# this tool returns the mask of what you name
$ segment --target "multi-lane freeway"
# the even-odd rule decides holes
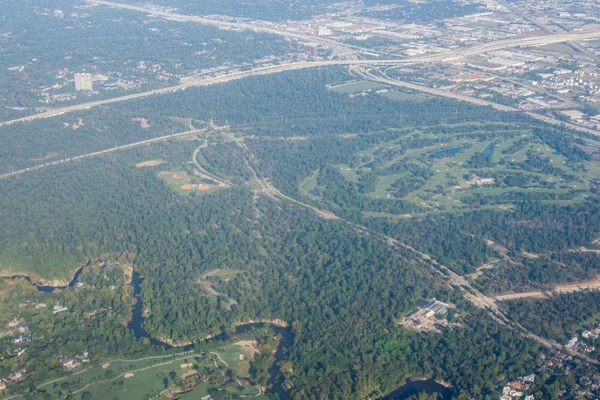
[[[561,34],[499,41],[429,56],[407,58],[403,59],[372,59],[368,60],[348,59],[316,61],[307,61],[260,67],[246,71],[238,72],[220,76],[196,80],[189,80],[179,85],[102,100],[53,109],[48,111],[9,121],[0,122],[0,127],[20,122],[26,122],[38,119],[51,117],[70,112],[82,110],[106,104],[142,98],[152,95],[170,93],[190,87],[197,86],[203,86],[227,82],[251,76],[256,76],[277,73],[286,71],[335,65],[362,66],[371,66],[426,63],[439,62],[443,63],[452,62],[464,57],[489,51],[521,46],[534,46],[569,41],[591,40],[600,37],[600,31],[576,34]],[[98,0],[88,0],[97,3],[116,6],[120,3],[111,3]],[[142,7],[129,6],[124,7],[144,10]],[[478,100],[464,97],[466,101]],[[515,111],[506,107],[505,111]],[[433,94],[444,95],[443,93],[431,93]],[[486,105],[494,104],[485,101]],[[198,17],[201,21],[207,19]],[[500,105],[493,106],[500,109]],[[213,21],[220,23],[224,21]]]
[[[88,0],[89,3],[143,12],[155,16],[183,21],[195,22],[223,28],[258,31],[306,41],[321,43],[333,47],[355,49],[365,51],[369,49],[337,42],[333,40],[297,32],[258,24],[228,21],[218,20],[199,16],[187,15],[143,7],[101,0]],[[574,34],[564,33],[498,41],[483,44],[462,50],[451,51],[447,53],[417,58],[401,60],[383,60],[379,62],[413,62],[442,61],[446,58],[450,61],[469,55],[478,54],[482,52],[503,49],[508,47],[523,46],[536,46],[567,41],[573,41],[588,40],[600,38],[600,31]]]
[[[143,12],[163,18],[194,22],[223,28],[236,29],[242,29],[265,32],[301,40],[318,42],[341,51],[345,51],[346,58],[334,60],[312,61],[305,61],[255,68],[247,71],[237,72],[220,76],[194,80],[189,79],[178,85],[102,100],[64,107],[56,108],[29,116],[7,121],[0,122],[0,127],[16,123],[52,117],[71,112],[83,110],[106,104],[138,99],[157,94],[171,93],[191,87],[223,83],[248,77],[277,73],[287,71],[335,65],[362,66],[400,65],[427,63],[443,63],[454,62],[465,57],[491,51],[521,46],[537,46],[568,41],[579,41],[596,39],[600,38],[600,31],[596,32],[555,34],[497,41],[430,55],[397,59],[377,59],[359,60],[352,49],[365,50],[358,47],[340,43],[329,39],[307,35],[301,33],[254,24],[218,20],[197,16],[193,16],[163,11],[125,4],[100,0],[88,0],[89,3]],[[515,109],[484,101],[435,90],[431,90],[415,85],[412,89],[426,91],[435,94],[483,105],[490,105],[503,111],[516,111]],[[369,77],[369,79],[382,81],[382,78]],[[410,87],[410,83],[401,83],[406,87]]]
[[[511,112],[522,112],[517,108],[504,105],[448,91],[415,84],[391,78],[384,73],[380,76],[371,71],[360,68],[355,68],[354,71],[365,79],[389,85],[407,88],[413,90],[437,96],[444,97],[467,102],[478,105],[492,107],[500,111]],[[551,124],[600,136],[600,131],[559,120],[549,116],[532,112],[524,112],[527,115],[535,119]]]

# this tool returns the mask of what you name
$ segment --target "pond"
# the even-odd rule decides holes
[[[457,147],[448,149],[440,150],[434,153],[428,155],[428,158],[438,159],[444,157],[453,157],[467,147],[465,146],[459,146],[461,147]]]
[[[395,390],[391,393],[383,397],[383,400],[400,400],[405,399],[413,395],[421,393],[431,394],[434,393],[438,393],[438,400],[450,400],[452,396],[452,390],[449,388],[431,379],[420,379],[412,378],[407,380],[405,384]]]

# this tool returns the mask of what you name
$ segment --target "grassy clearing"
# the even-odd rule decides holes
[[[572,55],[576,54],[576,51],[572,48],[566,44],[562,43],[552,43],[554,44],[550,44],[542,46],[537,47],[537,49],[544,51],[550,51],[567,55]]]
[[[85,392],[89,392],[93,399],[145,399],[152,397],[164,399],[179,388],[186,377],[195,377],[198,373],[209,377],[213,374],[223,375],[227,369],[232,369],[240,378],[248,378],[250,356],[243,347],[237,344],[227,344],[211,350],[184,353],[168,356],[159,356],[136,360],[110,360],[83,370],[68,377],[44,384],[38,388],[45,390],[52,398],[60,398],[69,393],[78,398]],[[204,396],[211,390],[224,390],[232,394],[253,396],[259,392],[259,388],[248,383],[241,385],[234,381],[223,385],[212,384],[208,382],[201,382],[189,393]]]
[[[337,93],[348,94],[353,94],[371,90],[378,90],[386,87],[384,85],[372,82],[366,81],[361,81],[359,82],[348,83],[336,86],[330,87],[330,90]]]
[[[37,163],[44,162],[50,160],[59,156],[59,153],[55,151],[54,152],[50,152],[46,154],[42,157],[36,158],[32,158],[31,160]]]
[[[387,198],[388,194],[389,194],[388,190],[394,182],[403,176],[407,176],[407,173],[402,173],[400,174],[396,174],[382,177],[378,180],[375,191],[369,194],[369,196],[377,198]]]
[[[352,182],[358,182],[359,178],[359,175],[357,174],[355,169],[353,169],[346,165],[341,165],[340,167],[339,165],[340,172],[346,179]]]
[[[314,199],[318,199],[319,197],[313,194],[318,185],[317,182],[318,170],[316,170],[312,175],[308,177],[303,180],[300,185],[300,190],[303,195],[310,197]]]
[[[160,165],[166,163],[166,161],[161,159],[153,159],[155,160],[150,160],[142,162],[136,164],[136,168],[148,167],[152,167]]]
[[[482,138],[477,137],[478,132],[461,132],[460,128],[451,133],[445,132],[438,133],[428,132],[400,137],[363,150],[356,154],[367,164],[371,161],[386,161],[372,165],[351,168],[346,165],[337,166],[346,180],[356,183],[361,173],[373,170],[378,174],[374,191],[363,195],[372,198],[395,199],[391,185],[401,178],[401,189],[414,187],[403,199],[429,209],[427,213],[448,212],[463,212],[471,207],[475,195],[494,198],[491,204],[480,204],[478,208],[504,209],[512,204],[510,196],[517,193],[521,199],[530,194],[551,194],[541,201],[564,204],[583,201],[585,194],[578,195],[570,199],[559,200],[558,196],[567,194],[574,189],[588,189],[589,180],[600,175],[600,167],[597,162],[588,162],[589,171],[583,176],[566,163],[566,158],[550,147],[531,137],[531,132],[517,127],[505,137],[501,135],[490,137],[486,125],[481,124]],[[528,151],[550,161],[556,172],[546,173],[521,165],[528,157]],[[494,144],[489,166],[479,157],[480,168],[467,165],[474,156],[482,155],[491,144]],[[300,187],[305,195],[317,185],[315,175],[305,179]],[[470,182],[476,175],[483,178],[496,176],[498,182],[481,186]],[[502,153],[522,139],[531,140],[510,154]],[[397,167],[400,171],[403,165],[407,165],[410,171],[385,175],[387,167]],[[565,182],[565,174],[582,177],[581,181]],[[424,185],[418,187],[426,175],[417,165],[431,172]],[[509,182],[524,176],[525,182],[508,187]],[[362,213],[371,217],[393,217],[384,213]],[[503,205],[496,204],[498,196],[509,195]],[[404,153],[396,155],[391,153],[401,149]],[[431,141],[439,138],[438,144]],[[557,186],[550,187],[551,182]]]
[[[216,277],[225,280],[230,279],[234,277],[243,272],[243,271],[239,270],[229,269],[219,269],[217,270],[211,271],[207,276],[207,278],[214,277]]]
[[[384,97],[392,100],[403,101],[415,101],[419,102],[428,100],[430,98],[424,95],[407,93],[395,90],[391,90],[380,94]]]
[[[208,185],[199,177],[191,175],[184,171],[180,170],[173,170],[169,171],[165,171],[159,172],[158,177],[169,187],[177,193],[183,196],[212,193],[221,190],[222,187],[214,185]]]

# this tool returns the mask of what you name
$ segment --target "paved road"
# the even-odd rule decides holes
[[[444,63],[456,61],[467,56],[489,51],[509,48],[517,46],[529,46],[562,42],[600,38],[600,31],[588,33],[574,34],[560,34],[528,38],[504,40],[480,45],[443,54],[434,54],[429,56],[400,59],[365,60],[351,59],[288,63],[279,65],[255,68],[251,70],[197,80],[189,80],[179,85],[97,101],[59,108],[25,117],[8,121],[0,122],[0,127],[16,123],[32,121],[38,119],[52,117],[75,111],[83,110],[102,105],[142,98],[153,95],[171,93],[191,87],[212,85],[241,79],[251,76],[259,76],[287,71],[335,65],[368,66],[427,63],[434,62],[440,62]],[[505,107],[481,100],[462,96],[461,100],[475,102],[484,105],[491,105],[496,108]],[[199,17],[189,17],[203,21],[206,20],[217,23],[240,25],[241,24],[219,21],[215,21]],[[117,6],[120,3],[111,3],[98,0],[88,0],[95,3]],[[449,97],[447,92],[439,91],[430,93]],[[146,10],[140,7],[122,5],[122,8],[129,8]],[[415,85],[415,90],[422,90],[423,86]],[[505,111],[512,111],[517,110],[506,106]],[[409,83],[404,83],[404,87],[409,87]],[[597,132],[590,130],[591,133],[597,134]],[[543,120],[549,120],[545,116]],[[452,94],[458,99],[457,95]]]
[[[361,47],[337,42],[326,38],[303,34],[303,33],[284,30],[266,26],[244,23],[218,20],[200,16],[188,15],[162,11],[152,10],[142,7],[114,2],[98,0],[88,0],[89,3],[142,12],[155,16],[181,21],[194,22],[217,27],[240,30],[248,30],[269,33],[301,40],[309,42],[317,42],[340,49],[354,49],[364,51],[370,50]]]
[[[334,47],[341,47],[352,48],[364,51],[372,51],[361,47],[337,42],[330,39],[308,35],[298,32],[260,25],[255,24],[216,20],[209,18],[148,9],[147,8],[114,2],[99,0],[88,0],[90,3],[143,12],[151,15],[183,21],[195,22],[213,26],[226,28],[259,31],[312,42],[319,42]],[[439,61],[449,57],[453,59],[457,59],[469,55],[477,54],[482,52],[503,49],[508,47],[523,46],[535,46],[567,41],[571,41],[595,39],[600,37],[600,32],[590,32],[577,34],[563,33],[555,35],[549,35],[516,39],[511,39],[478,45],[468,49],[451,51],[446,55],[435,55],[428,57],[415,58],[414,60],[424,60],[433,59]],[[405,62],[411,62],[409,58]]]
[[[207,146],[207,143],[204,144],[197,148],[193,151],[192,161],[196,167],[201,177],[218,182],[219,186],[226,187],[230,187],[232,186],[230,182],[224,180],[219,178],[212,174],[211,174],[202,167],[197,160],[197,158],[199,151]]]
[[[2,179],[22,174],[28,172],[37,170],[51,166],[79,160],[90,157],[104,155],[115,151],[127,149],[152,143],[169,139],[208,131],[205,127],[204,129],[198,129],[172,134],[128,144],[94,152],[84,154],[51,162],[37,165],[8,173],[0,175],[0,179]]]
[[[378,76],[371,72],[359,69],[355,69],[355,71],[366,79],[390,85],[407,88],[417,91],[453,99],[483,106],[490,106],[500,111],[510,112],[524,112],[518,108],[503,105],[477,98],[466,96],[461,94],[428,87],[394,79],[387,77],[384,73],[384,76]],[[532,112],[525,112],[523,113],[533,118],[551,124],[600,136],[600,131],[566,122],[544,115]]]
[[[0,122],[0,127],[21,122],[27,122],[39,119],[52,117],[71,112],[88,109],[102,105],[119,102],[142,98],[158,94],[172,93],[180,90],[184,90],[189,87],[200,86],[205,86],[222,83],[245,78],[249,76],[256,76],[287,71],[321,66],[321,63],[310,63],[295,63],[273,66],[256,68],[248,71],[234,73],[216,77],[212,77],[195,81],[188,81],[187,83],[149,91],[102,100],[95,101],[71,106],[53,109],[49,111],[9,121]]]

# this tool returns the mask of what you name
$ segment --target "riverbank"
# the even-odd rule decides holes
[[[69,281],[57,279],[48,281],[46,281],[34,274],[28,273],[4,274],[0,274],[0,279],[25,279],[36,287],[40,291],[50,293],[58,289],[64,289],[75,286],[83,270],[89,263],[76,269],[72,277]]]
[[[438,399],[445,400],[450,400],[452,396],[452,392],[451,385],[442,381],[436,381],[428,377],[414,377],[406,380],[404,384],[382,398],[382,400],[402,400],[414,395],[417,395],[421,393],[431,394],[436,393],[438,394]]]

